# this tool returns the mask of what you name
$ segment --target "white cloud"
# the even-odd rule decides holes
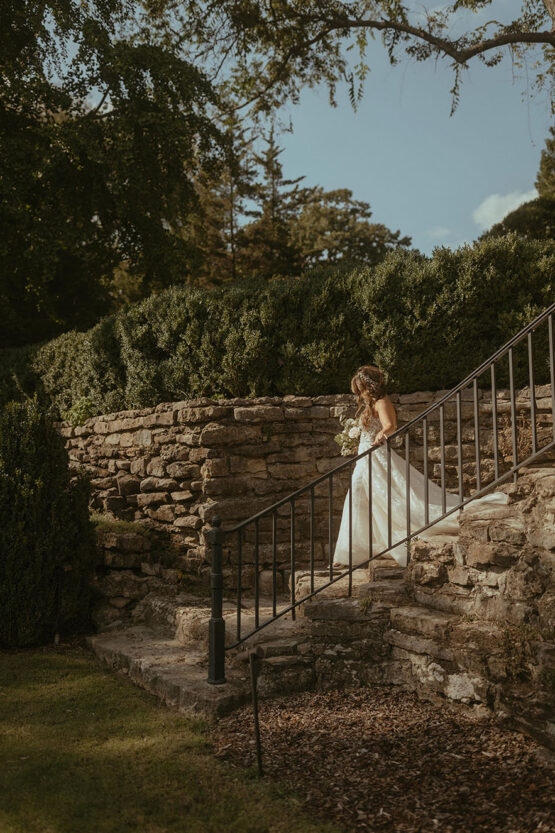
[[[538,191],[534,188],[527,192],[515,191],[505,195],[497,194],[492,194],[485,198],[476,209],[472,213],[473,220],[484,230],[488,229],[494,224],[500,221],[509,213],[517,208],[525,202],[535,199],[538,195]]]
[[[452,230],[446,227],[440,226],[435,226],[428,231],[427,234],[430,238],[434,239],[438,239],[447,237],[451,236]]]

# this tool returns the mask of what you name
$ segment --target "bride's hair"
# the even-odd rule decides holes
[[[376,366],[370,365],[362,365],[356,372],[351,380],[351,389],[353,393],[357,395],[358,406],[355,417],[362,411],[360,418],[362,425],[367,428],[371,417],[375,412],[374,405],[376,401],[384,397],[387,392],[385,386],[385,379],[383,371]]]

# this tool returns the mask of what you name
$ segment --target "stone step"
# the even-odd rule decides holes
[[[132,613],[132,618],[135,624],[153,625],[167,628],[168,632],[175,633],[181,613],[185,611],[193,611],[199,616],[211,610],[208,600],[173,591],[169,588],[163,592],[157,591],[151,592],[138,602]]]
[[[443,556],[450,557],[453,552],[453,547],[458,540],[458,534],[439,534],[435,535],[431,533],[432,527],[422,533],[422,536],[428,535],[428,537],[420,537],[418,536],[411,541],[410,549],[411,553],[411,560],[436,560]]]
[[[111,668],[128,676],[133,682],[157,696],[165,704],[211,717],[222,716],[251,700],[250,668],[248,655],[253,645],[244,651],[246,642],[240,646],[240,653],[233,654],[233,649],[226,651],[225,671],[226,683],[215,685],[208,683],[208,652],[205,646],[187,647],[156,626],[135,625],[126,629],[85,637],[86,643],[99,659]],[[270,697],[276,694],[313,688],[315,679],[314,658],[299,653],[300,639],[271,639],[266,641],[257,644],[257,690],[260,697]],[[300,621],[301,630],[307,624]]]
[[[280,694],[313,689],[315,684],[315,668],[313,658],[299,655],[268,656],[262,658],[259,667],[257,681],[257,692],[262,697],[270,697]]]
[[[180,594],[173,596],[154,592],[149,594],[138,604],[133,613],[134,624],[154,627],[184,646],[206,646],[208,642],[208,633],[211,609],[204,601],[194,597],[189,599]],[[244,648],[252,647],[260,642],[267,642],[290,637],[292,631],[302,629],[302,619],[297,610],[297,620],[301,619],[301,625],[297,627],[289,612],[273,621],[273,611],[272,600],[264,596],[259,596],[258,625],[270,622],[263,628],[244,641]],[[222,616],[226,625],[226,644],[230,644],[237,639],[237,606],[235,602],[227,601],[222,604]],[[241,609],[241,637],[254,629],[256,621],[254,599],[242,596]],[[289,604],[289,599],[278,601],[276,608],[277,613]]]
[[[391,660],[398,677],[393,681],[406,687],[425,692],[426,700],[435,694],[470,705],[483,705],[487,703],[490,686],[488,682],[481,674],[453,667],[452,663],[441,657],[434,657],[426,652],[422,653],[414,650],[414,643],[410,649],[392,644]]]
[[[228,654],[234,659],[246,659],[247,652],[256,648],[258,655],[264,658],[276,656],[291,656],[299,653],[299,645],[306,644],[309,638],[308,625],[307,620],[297,612],[296,620],[292,620],[290,612],[285,614],[251,635],[245,638],[246,634],[254,628],[254,617],[247,622],[248,627],[243,627],[243,620],[241,631],[242,641],[238,646],[228,649]],[[236,622],[226,624],[226,645],[232,645],[237,639]],[[258,624],[262,624],[262,617]]]
[[[320,590],[317,594],[318,598],[339,598],[348,596],[349,580],[348,574],[341,577],[341,571],[333,571],[332,579],[338,579],[324,589]],[[295,576],[295,598],[299,599],[311,593],[310,571],[296,571]],[[351,580],[352,596],[358,596],[361,589],[367,585],[368,577],[366,568],[361,568],[353,571]],[[330,582],[329,570],[314,570],[314,591]],[[291,582],[291,577],[288,584],[290,592]]]
[[[470,596],[470,592],[457,587],[453,585],[449,585],[441,588],[436,588],[429,590],[416,586],[412,589],[412,593],[414,601],[423,606],[447,613],[461,615],[471,615],[474,611],[474,603]]]
[[[439,641],[413,633],[409,633],[394,629],[390,629],[384,633],[383,637],[384,641],[406,651],[438,659],[449,661],[453,661],[454,655],[453,650],[439,642]]]
[[[460,621],[457,615],[446,613],[440,610],[431,609],[418,606],[403,606],[390,609],[391,625],[395,630],[410,634],[417,634],[435,640],[445,640],[451,627]]]
[[[303,616],[310,621],[317,621],[370,622],[375,621],[377,617],[382,618],[387,611],[380,605],[375,606],[356,597],[335,599],[323,599],[316,596],[314,599],[306,602],[303,606]]]
[[[358,594],[359,597],[368,599],[374,602],[380,602],[382,605],[395,606],[401,605],[406,602],[408,598],[406,588],[404,582],[396,579],[388,579],[390,580],[372,581],[359,587]]]
[[[368,566],[368,577],[371,582],[375,581],[390,580],[402,580],[405,574],[405,568],[399,565],[391,556],[387,558],[378,558],[370,562]]]
[[[250,700],[250,682],[247,669],[226,668],[226,683],[214,685],[207,682],[208,659],[206,650],[185,650],[182,644],[156,629],[138,625],[121,631],[108,632],[86,637],[86,643],[99,659],[111,668],[128,676],[133,682],[157,696],[164,703],[184,710],[215,717],[227,714]]]
[[[282,639],[277,638],[273,641],[267,642],[260,642],[258,645],[259,650],[258,654],[265,659],[281,657],[286,657],[297,656],[300,638]]]

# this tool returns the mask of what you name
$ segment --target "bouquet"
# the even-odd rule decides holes
[[[342,456],[356,455],[358,451],[358,445],[361,432],[361,427],[358,419],[352,418],[348,418],[344,419],[340,417],[340,421],[343,427],[341,432],[334,436],[334,440],[339,444]]]

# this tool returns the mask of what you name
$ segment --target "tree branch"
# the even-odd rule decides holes
[[[331,19],[313,18],[305,18],[312,22],[326,23],[326,34],[330,31],[338,29],[347,29],[368,28],[380,30],[392,30],[409,35],[425,41],[451,57],[458,63],[464,63],[475,55],[513,43],[545,43],[555,46],[555,31],[533,32],[519,32],[503,33],[463,49],[456,48],[457,42],[444,39],[424,29],[393,20],[368,20],[337,17]]]
[[[100,101],[96,107],[85,114],[85,118],[94,118],[101,108],[105,102],[110,90],[106,89]]]
[[[223,115],[230,114],[249,105],[263,96],[279,79],[280,73],[284,70],[295,51],[295,47],[291,47],[286,53],[273,73],[272,76],[262,89],[244,102],[235,106],[228,110],[224,111]],[[305,48],[311,46],[330,33],[334,29],[330,28],[319,33],[303,45]]]

